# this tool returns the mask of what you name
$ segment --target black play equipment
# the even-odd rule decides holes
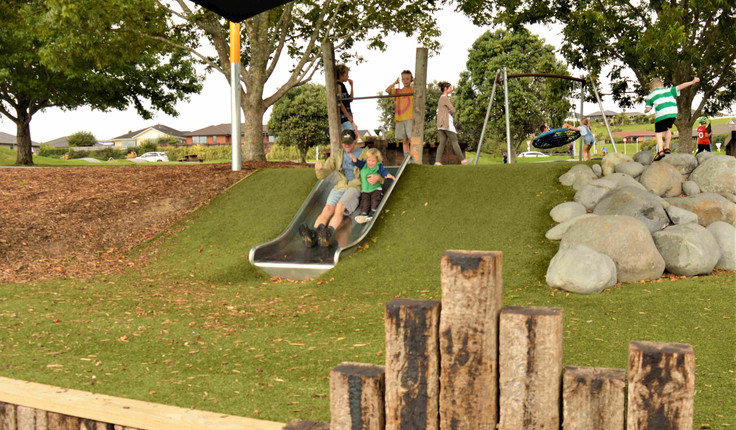
[[[565,128],[559,128],[557,129],[551,130],[541,134],[533,139],[532,143],[534,147],[541,149],[553,148],[563,146],[573,142],[582,136],[579,131]]]
[[[290,2],[290,0],[271,0],[249,1],[215,0],[192,0],[193,2],[222,16],[233,22],[239,22],[265,11]]]

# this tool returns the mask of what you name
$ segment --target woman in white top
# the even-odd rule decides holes
[[[469,160],[465,159],[465,157],[459,146],[452,115],[456,112],[449,99],[449,95],[453,90],[452,85],[447,82],[443,81],[438,84],[442,92],[438,103],[437,120],[439,143],[436,155],[436,160],[434,165],[438,166],[440,165],[446,142],[449,140],[453,150],[462,164],[467,164]]]

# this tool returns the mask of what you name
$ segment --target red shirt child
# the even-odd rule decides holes
[[[712,133],[708,131],[706,124],[707,119],[705,117],[701,117],[699,121],[701,125],[696,129],[697,135],[698,152],[701,152],[701,150],[706,150],[710,151],[710,138]]]

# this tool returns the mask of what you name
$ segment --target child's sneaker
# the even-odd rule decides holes
[[[328,247],[331,237],[331,229],[323,225],[320,225],[317,230],[317,240],[320,247]]]
[[[367,216],[367,214],[363,212],[356,216],[355,219],[357,223],[362,224],[366,223],[368,221]]]
[[[315,246],[316,242],[316,235],[313,230],[309,228],[307,224],[302,224],[299,228],[299,233],[306,247],[311,248]]]
[[[365,218],[366,223],[367,222],[372,220],[375,216],[376,212],[375,210],[371,210]]]

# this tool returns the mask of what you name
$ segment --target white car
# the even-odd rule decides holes
[[[167,154],[164,152],[148,152],[132,159],[132,161],[141,162],[139,161],[154,162],[168,162],[169,160]]]
[[[528,152],[523,152],[518,155],[518,157],[526,158],[527,157],[548,157],[549,155],[536,151],[526,151]]]

